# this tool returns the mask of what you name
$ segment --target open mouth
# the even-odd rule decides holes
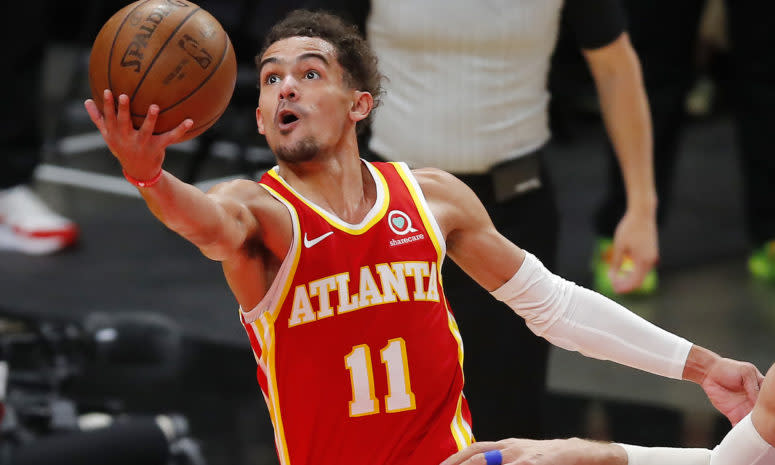
[[[281,131],[287,131],[293,128],[300,119],[297,114],[290,110],[282,110],[278,115],[278,126]]]

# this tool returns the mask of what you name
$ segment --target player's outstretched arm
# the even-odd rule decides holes
[[[500,465],[627,465],[627,454],[622,448],[610,443],[593,442],[575,438],[559,440],[535,440],[511,438],[499,441],[476,442],[446,459],[441,465],[489,465],[494,463]],[[670,464],[674,465],[688,465],[686,464]]]
[[[159,106],[151,105],[144,121],[138,130],[133,127],[130,114],[128,95],[119,95],[117,107],[112,92],[105,90],[103,108],[99,109],[94,101],[90,99],[85,102],[85,107],[91,119],[105,140],[112,154],[118,159],[127,178],[134,181],[153,214],[167,226],[200,248],[206,256],[216,260],[225,260],[238,250],[248,237],[257,230],[258,224],[245,202],[260,187],[249,181],[231,183],[215,187],[210,194],[205,194],[197,188],[181,181],[162,169],[166,148],[182,140],[193,124],[189,118],[169,132],[154,134],[154,127],[159,114]]]
[[[475,194],[459,180],[438,170],[425,169],[414,172],[446,238],[448,254],[464,271],[523,318],[533,332],[560,347],[580,352],[588,356],[618,363],[671,378],[691,380],[701,385],[713,404],[735,424],[752,409],[763,376],[753,365],[725,358],[662,329],[643,319],[612,300],[561,278],[547,270],[535,256],[520,249],[498,233]]]

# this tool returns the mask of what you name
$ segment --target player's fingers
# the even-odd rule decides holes
[[[763,377],[759,371],[754,367],[750,367],[750,370],[744,374],[744,387],[749,400],[754,404],[758,397],[761,384],[763,381]]]
[[[472,465],[478,462],[469,462],[467,461],[479,454],[481,455],[482,460],[484,460],[484,452],[495,449],[500,449],[499,445],[495,442],[486,441],[476,442],[452,455],[439,465],[459,465],[464,463],[467,465]],[[481,461],[482,465],[487,461]]]
[[[116,120],[116,108],[113,93],[109,89],[105,89],[103,93],[103,110],[102,112],[104,119],[106,127],[109,130],[115,128]]]
[[[461,465],[487,465],[487,460],[483,452],[481,453],[477,453],[461,463]]]
[[[148,140],[153,134],[153,133],[159,113],[159,109],[158,105],[151,104],[148,109],[146,116],[139,130],[139,134],[142,140]]]
[[[118,128],[123,131],[128,131],[132,129],[132,125],[131,120],[129,104],[129,97],[125,94],[121,93],[118,98],[118,109],[117,120]]]
[[[103,136],[104,138],[107,134],[103,117],[98,108],[95,102],[91,99],[88,99],[84,102],[84,106],[91,120]]]
[[[188,131],[192,128],[194,123],[192,119],[187,118],[176,127],[160,136],[162,145],[166,147],[166,146],[174,144],[182,141]]]

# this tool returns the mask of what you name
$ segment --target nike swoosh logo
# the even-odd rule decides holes
[[[311,240],[309,240],[306,233],[305,234],[303,240],[304,241],[304,245],[306,248],[310,248],[317,244],[329,236],[333,234],[333,230],[328,232]]]

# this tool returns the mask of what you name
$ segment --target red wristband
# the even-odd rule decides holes
[[[161,179],[163,172],[161,168],[159,173],[152,177],[151,179],[143,181],[136,179],[127,174],[127,172],[122,168],[123,174],[127,181],[134,185],[134,186],[143,188],[146,187],[150,187],[156,184]]]

